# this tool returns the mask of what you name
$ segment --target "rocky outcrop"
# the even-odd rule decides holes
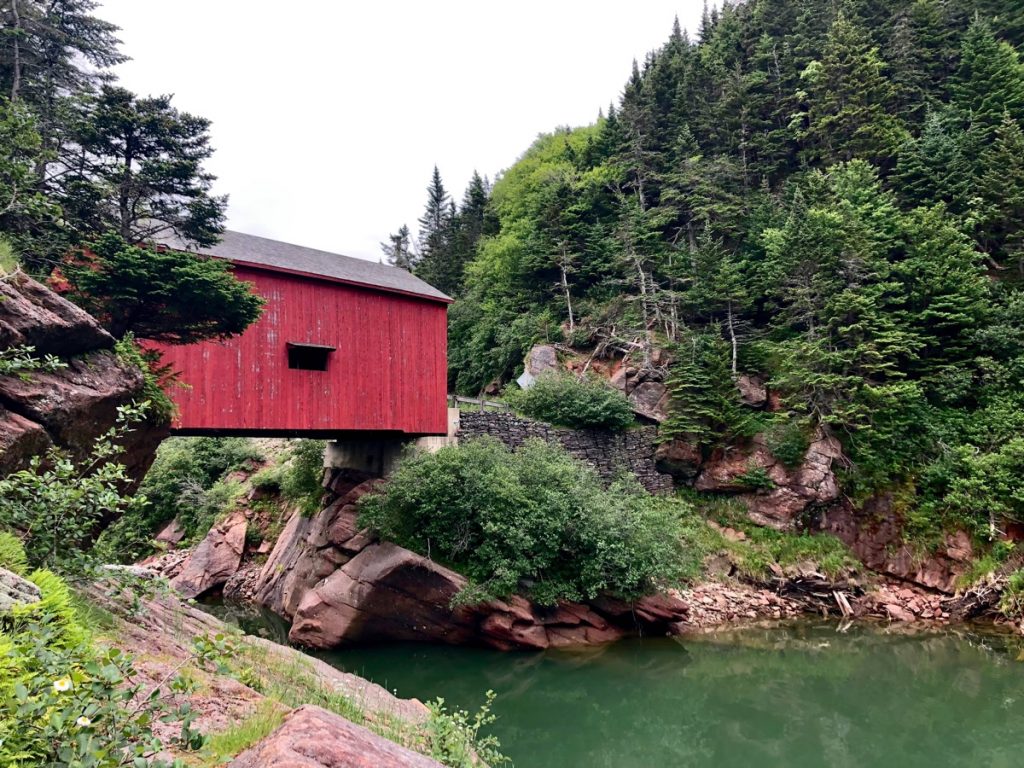
[[[376,735],[367,729],[319,707],[306,705],[292,712],[281,726],[258,744],[244,752],[227,765],[231,768],[440,768],[441,764]]]
[[[838,484],[832,465],[842,455],[840,443],[834,438],[820,435],[809,446],[799,467],[789,469],[770,452],[762,436],[757,436],[743,449],[719,450],[705,463],[694,485],[700,491],[738,494],[747,507],[750,519],[758,524],[784,530],[796,529],[804,513],[811,507],[817,508],[835,501],[839,496]]]
[[[592,605],[566,604],[544,608],[519,597],[470,605],[453,605],[453,600],[468,583],[461,575],[397,545],[381,542],[358,526],[356,501],[382,482],[340,469],[329,478],[328,487],[337,497],[318,513],[308,518],[293,514],[256,579],[252,599],[292,623],[290,638],[293,642],[318,648],[376,640],[408,640],[489,646],[502,649],[558,647],[604,643],[641,629],[650,633],[664,633],[686,617],[686,605],[670,597],[646,598],[635,603],[618,603],[612,611],[612,601]]]
[[[670,475],[680,485],[687,485],[692,483],[698,475],[703,462],[703,457],[699,446],[685,440],[676,438],[662,443],[657,446],[654,457],[656,469],[661,473]]]
[[[142,398],[143,374],[132,365],[122,362],[112,350],[115,341],[92,317],[46,287],[20,274],[0,280],[0,348],[25,345],[35,347],[36,355],[57,355],[67,366],[54,372],[36,371],[24,376],[0,376],[0,475],[25,467],[33,456],[56,444],[77,459],[87,456],[95,441],[115,423],[118,407]],[[141,478],[151,464],[160,441],[167,435],[168,425],[149,422],[130,432],[124,443],[125,450],[122,460],[132,477]]]
[[[529,649],[600,644],[621,638],[627,630],[614,624],[587,605],[565,604],[545,610],[520,597],[469,605],[453,605],[453,601],[468,583],[461,575],[392,543],[372,544],[307,593],[299,605],[289,637],[293,643],[327,649],[344,643],[383,640],[417,641],[463,645],[482,644],[501,649]],[[674,621],[683,619],[683,606],[675,606]]]
[[[524,363],[524,372],[517,380],[518,385],[523,389],[529,389],[541,375],[558,371],[559,367],[558,354],[556,349],[549,345],[536,345],[527,353]]]
[[[40,354],[50,354],[60,357],[69,357],[89,351],[113,348],[113,338],[86,312],[34,280],[22,275],[13,275],[0,280],[0,349],[21,346],[33,346]]]
[[[762,408],[768,403],[768,392],[764,381],[760,376],[743,374],[736,377],[736,385],[740,395],[741,401],[746,405],[753,408]]]
[[[41,598],[40,590],[36,585],[24,578],[4,568],[0,568],[0,615],[10,612],[15,607],[39,602]]]
[[[316,514],[308,517],[298,514],[291,516],[259,574],[253,594],[256,601],[278,615],[291,620],[306,593],[373,541],[372,537],[358,530],[356,502],[363,496],[379,486],[381,481],[353,471],[341,470],[333,473],[328,482],[328,489],[336,497]]]
[[[214,526],[184,562],[170,584],[184,597],[188,599],[199,597],[215,588],[223,586],[239,569],[243,557],[248,522],[243,512],[236,512],[220,523]]]
[[[867,501],[859,511],[847,501],[833,505],[824,513],[819,524],[821,530],[832,534],[844,542],[866,566],[877,572],[933,590],[951,594],[955,592],[958,580],[968,568],[974,556],[973,546],[969,535],[962,531],[947,533],[941,547],[929,552],[917,551],[904,541],[902,516],[897,512],[892,495],[884,494]]]

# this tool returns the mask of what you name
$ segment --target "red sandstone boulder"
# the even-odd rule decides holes
[[[171,580],[171,584],[183,597],[188,599],[197,597],[217,587],[224,585],[239,568],[244,550],[247,527],[247,521],[244,513],[236,512],[223,522],[213,527],[185,562],[176,576]]]
[[[296,610],[289,638],[297,644],[321,648],[333,647],[345,642],[376,640],[408,640],[467,644],[476,641],[476,620],[473,612],[465,606],[451,608],[451,601],[466,584],[465,579],[454,572],[394,544],[381,543],[369,546],[305,594]]]
[[[841,446],[835,438],[820,436],[811,443],[800,466],[791,470],[778,461],[768,448],[762,436],[757,436],[746,448],[715,452],[703,467],[693,487],[701,491],[738,493],[746,505],[751,519],[758,524],[785,530],[793,527],[796,520],[809,506],[830,503],[839,497],[838,483],[833,470],[833,463],[841,457]],[[744,477],[753,470],[762,470],[773,483],[771,488],[752,491],[746,484]]]
[[[229,764],[229,768],[440,768],[440,763],[411,751],[337,715],[315,706],[308,705],[291,712],[280,727],[255,746],[245,751]]]
[[[307,592],[364,548],[376,540],[369,532],[359,530],[357,522],[358,510],[356,503],[361,497],[377,488],[382,481],[368,478],[365,474],[340,470],[328,477],[326,485],[338,497],[310,518],[294,512],[278,538],[256,581],[255,588],[256,601],[289,621]]]
[[[696,445],[680,439],[673,439],[658,446],[655,452],[655,465],[658,472],[669,475],[679,483],[686,483],[692,481],[699,474],[703,459],[700,448]]]
[[[68,367],[51,373],[39,371],[20,376],[0,377],[0,474],[25,467],[31,458],[54,444],[68,451],[78,461],[88,456],[96,440],[114,424],[118,407],[142,398],[143,377],[140,371],[120,361],[111,350],[114,340],[91,316],[42,285],[21,275],[0,282],[0,348],[21,345],[35,346],[37,354],[52,354],[62,358]],[[118,458],[131,476],[139,481],[151,464],[160,441],[168,434],[168,425],[151,420],[136,427],[124,440],[124,454]]]
[[[744,404],[754,408],[760,408],[764,407],[768,399],[768,393],[764,381],[761,377],[752,375],[741,375],[736,378],[736,385],[739,391],[741,399]]]
[[[6,475],[27,465],[28,461],[32,456],[44,453],[51,445],[50,439],[44,428],[39,424],[0,407],[0,476]]]
[[[647,381],[639,384],[630,391],[628,398],[635,413],[660,423],[667,419],[670,399],[667,388],[664,383],[653,381]]]
[[[870,569],[929,589],[951,594],[955,591],[958,580],[967,569],[974,555],[970,538],[963,530],[946,534],[944,546],[923,555],[903,542],[903,519],[896,511],[892,496],[885,494],[868,500],[859,511],[848,502],[832,505],[825,513],[820,524],[821,530],[832,534],[844,542],[859,559]]]
[[[0,348],[19,346],[33,346],[38,354],[50,354],[58,356],[68,356],[112,347],[115,341],[88,313],[27,276],[20,276],[0,281]]]

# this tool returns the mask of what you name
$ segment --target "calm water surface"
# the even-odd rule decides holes
[[[777,766],[785,768],[891,766],[903,768],[953,766],[1024,767],[1024,667],[1016,638],[969,633],[908,634],[861,626],[841,634],[834,625],[802,624],[770,629],[735,631],[686,640],[639,639],[581,652],[501,653],[477,649],[400,645],[351,649],[324,655],[336,667],[365,676],[403,696],[428,700],[439,696],[455,706],[475,711],[488,688],[498,693],[493,730],[518,768],[704,766],[748,768]]]

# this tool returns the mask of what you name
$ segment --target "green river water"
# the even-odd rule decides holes
[[[517,768],[708,766],[723,768],[781,767],[788,768],[886,766],[908,767],[1024,767],[1024,668],[1016,638],[968,631],[910,634],[882,627],[858,626],[841,633],[835,625],[807,623],[767,629],[734,631],[678,641],[666,638],[629,640],[601,648],[574,652],[512,653],[438,646],[395,645],[349,649],[322,656],[337,667],[367,677],[403,696],[426,700],[441,696],[453,706],[475,711],[489,688],[496,692],[494,732]]]

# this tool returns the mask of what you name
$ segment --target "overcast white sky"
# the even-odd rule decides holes
[[[380,257],[379,242],[405,222],[415,232],[432,168],[437,163],[447,188],[458,201],[474,168],[492,178],[524,152],[537,135],[561,125],[585,125],[622,92],[633,58],[640,59],[667,39],[674,16],[695,32],[704,0],[635,0],[631,3],[600,0],[526,0],[498,3],[481,0],[359,0],[103,0],[98,15],[121,26],[124,52],[133,58],[118,70],[123,85],[143,94],[173,93],[178,108],[211,118],[215,155],[207,167],[218,176],[217,192],[230,194],[228,225],[231,229],[375,260]]]

